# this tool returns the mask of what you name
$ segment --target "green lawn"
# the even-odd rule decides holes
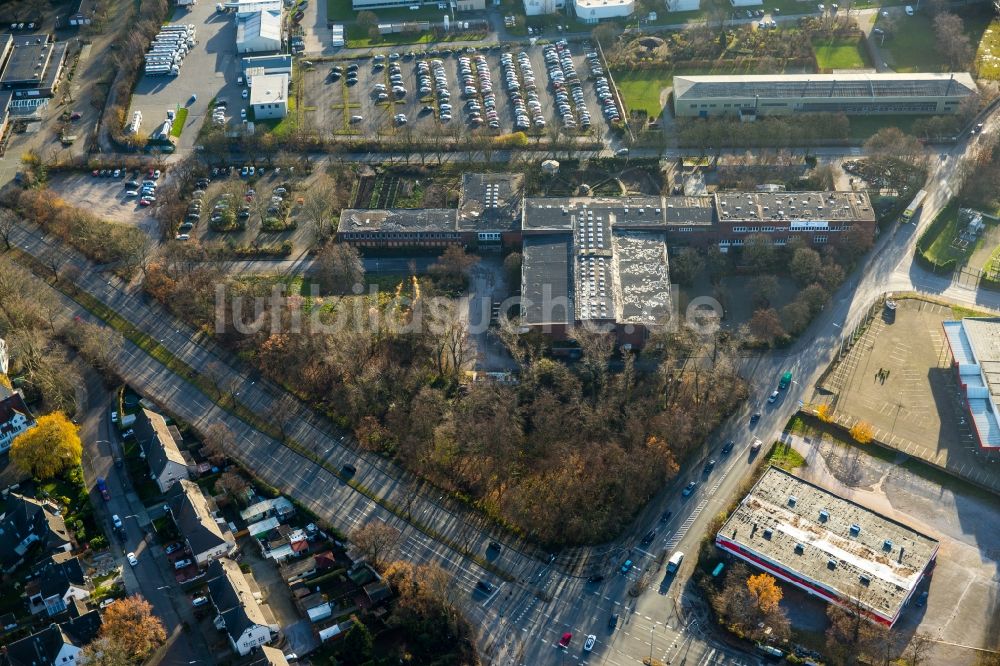
[[[923,254],[930,260],[940,265],[953,260],[959,265],[963,265],[975,250],[971,245],[964,251],[953,246],[952,242],[958,235],[961,228],[958,213],[958,204],[953,201],[941,211],[931,228],[939,228],[936,238],[931,239]],[[943,218],[944,223],[940,224]],[[979,240],[981,243],[982,235]]]
[[[171,128],[170,135],[174,137],[180,137],[182,133],[188,114],[188,109],[183,107],[176,110],[175,120],[174,121]]]
[[[934,46],[936,40],[932,19],[926,14],[919,14],[912,17],[901,17],[899,26],[893,35],[885,40],[884,48],[888,53],[888,63],[896,72],[924,72],[947,71],[951,69],[946,61]],[[991,20],[990,14],[981,11],[961,13],[966,31],[973,45],[980,43]]]
[[[828,39],[813,42],[813,46],[816,56],[818,66],[821,70],[844,69],[857,69],[870,67],[860,40]]]
[[[890,115],[856,116],[849,117],[850,131],[851,138],[858,139],[866,139],[884,127],[897,127],[905,133],[911,133],[913,125],[918,119],[928,117],[920,115]]]
[[[806,461],[802,455],[792,448],[779,441],[774,443],[771,453],[768,457],[768,462],[773,465],[787,471],[792,471],[799,467],[806,466]]]
[[[645,111],[650,118],[658,117],[663,107],[660,102],[661,90],[672,85],[673,75],[672,70],[638,70],[613,74],[614,79],[628,112],[639,111]]]

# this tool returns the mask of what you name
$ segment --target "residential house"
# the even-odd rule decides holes
[[[26,405],[20,393],[8,391],[4,388],[0,401],[0,454],[10,449],[13,439],[35,425],[35,420]]]
[[[167,506],[180,533],[199,567],[203,567],[213,559],[232,554],[236,548],[235,539],[223,520],[216,519],[209,502],[197,484],[184,478],[175,483],[171,490]]]
[[[99,612],[94,610],[59,624],[54,623],[45,629],[6,646],[0,659],[8,666],[72,666],[77,663],[81,649],[96,638],[102,624]]]
[[[279,563],[291,557],[300,555],[308,552],[309,546],[305,530],[298,528],[293,528],[287,525],[281,525],[264,537],[259,539],[264,556],[273,559]]]
[[[179,447],[181,441],[179,432],[174,426],[168,426],[164,417],[159,413],[143,408],[134,426],[137,440],[150,469],[151,477],[157,484],[161,492],[166,492],[177,481],[190,478],[190,469],[194,466],[193,461],[183,454]]]
[[[25,586],[31,612],[36,615],[44,613],[50,617],[66,611],[73,599],[86,601],[91,595],[93,587],[89,579],[85,574],[79,558],[65,553],[49,556],[35,571],[33,579]]]
[[[282,564],[279,568],[280,574],[288,585],[314,577],[317,573],[317,561],[315,556],[308,556],[303,558],[295,560],[287,564]]]
[[[260,601],[254,593],[249,581],[236,562],[228,558],[223,557],[212,562],[208,568],[208,581],[209,595],[218,614],[216,622],[227,634],[233,649],[243,657],[256,648],[270,642],[276,637],[279,627],[266,617]]]
[[[10,493],[7,498],[6,511],[0,518],[0,565],[4,573],[9,573],[23,562],[26,554],[33,544],[39,543],[46,554],[60,551],[69,552],[72,548],[72,539],[58,508],[52,502],[42,501],[15,493]]]
[[[290,516],[296,511],[291,501],[282,496],[276,498],[263,500],[252,505],[240,513],[241,518],[248,523],[254,523],[269,517],[275,517],[282,521]]]
[[[261,647],[260,651],[245,665],[247,666],[289,666],[289,663],[281,650],[266,645]]]

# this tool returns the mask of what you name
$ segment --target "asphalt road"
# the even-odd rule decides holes
[[[202,655],[209,654],[204,639],[197,631],[185,631],[182,623],[191,619],[191,611],[186,598],[169,573],[169,565],[160,546],[155,544],[145,509],[132,489],[125,469],[114,466],[114,458],[122,454],[122,444],[116,428],[110,424],[109,410],[113,408],[114,396],[106,389],[100,376],[92,371],[86,374],[79,419],[80,433],[85,446],[83,460],[85,481],[91,492],[98,520],[111,545],[111,551],[121,569],[127,594],[139,594],[152,604],[155,615],[162,620],[168,636],[168,643],[156,656],[155,663],[167,666],[213,663]],[[96,478],[104,478],[111,498],[105,503],[96,489]],[[119,515],[125,527],[124,539],[114,532],[111,515]],[[124,557],[127,552],[135,552],[139,563],[132,568]]]
[[[723,425],[704,452],[717,458],[721,443],[732,438],[738,446],[684,502],[678,491],[701,466],[700,459],[649,507],[630,535],[614,545],[562,554],[551,566],[542,552],[497,532],[391,463],[354,450],[330,424],[294,401],[283,400],[279,391],[207,341],[195,342],[193,332],[154,304],[95,273],[85,259],[26,224],[16,228],[11,241],[47,263],[74,264],[80,271],[74,282],[157,340],[192,367],[208,370],[243,404],[260,415],[274,415],[292,437],[338,469],[348,461],[358,467],[357,479],[380,501],[376,503],[322,468],[221,409],[197,389],[128,342],[120,354],[122,373],[134,387],[179,417],[198,426],[220,420],[233,430],[241,446],[236,456],[268,482],[304,503],[344,532],[375,517],[396,525],[404,532],[403,554],[416,561],[435,561],[451,572],[467,597],[467,610],[482,631],[482,646],[490,663],[539,664],[571,662],[630,664],[650,655],[699,663],[745,663],[747,657],[722,648],[704,633],[704,616],[695,597],[685,593],[692,564],[690,558],[670,584],[661,585],[662,571],[654,575],[649,590],[634,600],[626,591],[646,569],[654,570],[656,553],[678,549],[693,555],[709,520],[729,501],[753,465],[746,451],[752,435],[774,440],[801,400],[808,400],[819,375],[828,364],[846,332],[858,322],[874,299],[884,291],[909,290],[929,292],[963,303],[1000,310],[1000,294],[981,293],[958,282],[928,274],[911,262],[914,240],[952,195],[954,164],[965,155],[966,142],[946,151],[947,159],[935,162],[928,187],[929,194],[916,228],[905,226],[882,237],[862,273],[847,280],[801,340],[786,352],[747,358],[744,374],[751,378],[752,396],[742,412]],[[747,426],[748,415],[760,407],[783,370],[792,370],[796,379],[781,402],[766,410],[752,433]],[[492,565],[513,582],[503,582],[461,553],[485,554],[490,539],[504,544]],[[140,579],[157,575],[142,568],[150,561],[132,530],[125,546],[140,555]],[[484,577],[501,584],[490,597],[475,592],[475,583]],[[638,537],[654,526],[658,537],[648,549],[637,549]],[[588,654],[582,652],[583,637],[591,632],[598,637],[596,649]],[[575,635],[568,651],[554,646],[565,630]],[[386,501],[403,508],[410,521],[395,516],[384,507]],[[626,576],[614,573],[627,556],[636,565]],[[587,584],[582,576],[600,572],[607,577],[599,584]],[[659,513],[669,508],[675,513],[667,525],[659,524]],[[610,632],[607,621],[613,611],[621,615],[616,630]],[[64,299],[68,314],[90,315]],[[987,131],[999,129],[994,118]]]

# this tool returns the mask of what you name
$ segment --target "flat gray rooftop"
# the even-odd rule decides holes
[[[458,229],[462,231],[506,231],[518,229],[520,224],[523,181],[523,175],[507,173],[467,173],[463,175],[458,210]]]
[[[719,193],[715,195],[719,220],[727,222],[759,222],[791,220],[842,221],[875,221],[874,212],[867,194],[860,192],[767,192]]]
[[[709,226],[714,222],[715,212],[714,201],[711,196],[674,196],[665,198],[664,203],[665,220],[667,225],[674,226]]]
[[[384,233],[388,232],[409,233],[438,231],[455,233],[456,229],[456,209],[345,209],[341,215],[338,229],[340,233],[360,232],[367,231]]]
[[[612,235],[617,280],[620,286],[620,297],[616,303],[616,321],[623,323],[643,324],[648,326],[664,322],[670,311],[670,285],[665,232],[626,230],[615,230]]]
[[[571,236],[564,233],[547,234],[525,237],[522,249],[522,284],[523,320],[529,324],[573,324],[575,311],[572,291]]]
[[[46,36],[42,35],[29,38],[15,39],[14,47],[0,81],[5,85],[28,85],[41,83],[53,49],[53,45],[47,41]]]
[[[631,227],[663,226],[664,221],[662,196],[630,196],[621,197],[526,198],[524,203],[523,228],[526,232],[538,231],[569,230],[573,228],[574,220],[591,221],[606,220],[614,226]]]
[[[770,467],[721,528],[716,539],[723,547],[729,542],[842,598],[858,598],[872,610],[889,619],[895,619],[937,551],[939,542],[904,525],[775,467]]]

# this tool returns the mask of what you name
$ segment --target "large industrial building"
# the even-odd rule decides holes
[[[665,321],[671,310],[668,246],[717,247],[724,251],[740,247],[754,237],[779,247],[797,238],[815,246],[836,245],[853,229],[872,238],[877,219],[867,194],[859,192],[744,192],[697,196],[557,197],[525,198],[522,175],[466,173],[463,180],[457,209],[344,209],[340,218],[336,239],[371,253],[442,249],[450,245],[462,245],[480,253],[514,249],[522,251],[522,317],[525,325],[539,328],[556,338],[572,335],[570,330],[587,322],[615,332],[621,344],[642,345],[652,327]],[[381,186],[394,188],[391,177]]]
[[[749,121],[757,116],[809,113],[844,113],[849,115],[896,114],[950,114],[958,111],[962,101],[977,93],[976,83],[968,73],[859,73],[716,76],[675,76],[674,81],[674,114],[681,117],[703,117],[736,116]]]
[[[522,324],[542,330],[556,339],[572,336],[572,328],[582,325],[593,326],[615,334],[619,344],[642,345],[652,327],[662,323],[669,315],[671,299],[665,228],[663,222],[661,197],[626,197],[622,198],[528,199],[524,202],[523,225],[521,308]]]
[[[274,11],[261,11],[240,16],[237,20],[237,30],[236,47],[237,53],[266,53],[280,51],[282,43],[281,34],[281,10]]]
[[[894,625],[913,593],[936,559],[939,545],[937,540],[778,468],[769,467],[718,532],[715,542],[718,547],[768,573],[830,603],[861,610],[870,620],[890,626]]]
[[[996,450],[1000,445],[1000,318],[966,318],[960,321],[943,321],[944,332],[951,351],[953,367],[964,392],[968,411],[981,448]]]

